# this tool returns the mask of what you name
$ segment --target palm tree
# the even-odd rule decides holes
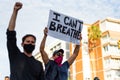
[[[88,29],[89,50],[90,52],[89,53],[91,54],[89,56],[90,56],[90,59],[93,59],[93,60],[90,61],[91,64],[91,68],[92,70],[96,70],[97,69],[97,66],[98,64],[97,64],[97,60],[96,59],[98,58],[96,57],[97,54],[96,53],[98,53],[97,50],[96,46],[100,45],[98,44],[99,42],[96,41],[100,41],[99,39],[101,38],[101,32],[98,26],[93,25]],[[96,73],[94,71],[93,73],[92,76],[96,76]],[[93,65],[93,64],[95,64]],[[94,59],[95,59],[95,60]]]
[[[99,38],[100,40],[101,34],[101,32],[98,26],[96,26],[92,25],[88,30],[88,38],[91,44],[93,44],[93,48],[94,47],[96,46],[96,42]]]

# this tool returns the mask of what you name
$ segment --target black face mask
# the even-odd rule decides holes
[[[24,44],[23,49],[24,47],[24,49],[28,54],[33,52],[34,48],[35,50],[35,45],[29,44]]]

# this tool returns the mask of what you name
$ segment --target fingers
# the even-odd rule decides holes
[[[80,33],[78,37],[78,38],[81,42],[82,38],[82,34]]]
[[[82,40],[82,34],[80,32],[80,40]]]
[[[46,26],[44,30],[44,35],[47,36],[48,30],[48,28]]]
[[[46,26],[44,30],[47,34],[48,30],[47,27]]]
[[[18,6],[22,6],[22,3],[20,2],[16,2],[15,5]]]
[[[16,2],[14,6],[14,9],[17,10],[21,9],[23,5],[21,2]]]

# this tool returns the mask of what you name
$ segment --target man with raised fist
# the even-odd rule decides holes
[[[21,52],[17,46],[16,32],[15,29],[16,20],[18,12],[22,7],[24,5],[20,2],[16,2],[14,6],[13,12],[10,20],[6,34],[7,34],[7,46],[9,58],[10,64],[10,80],[44,80],[44,74],[43,67],[41,62],[36,60],[32,55],[32,53],[35,48],[36,37],[34,35],[30,34],[25,35],[22,39],[22,43],[21,44],[23,48],[23,52]]]

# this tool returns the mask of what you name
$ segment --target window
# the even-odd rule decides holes
[[[68,50],[66,53],[66,58],[67,60],[70,56],[70,54]]]
[[[66,43],[66,50],[69,50],[69,43]]]
[[[103,47],[105,52],[109,51],[108,50],[108,46],[105,46]]]
[[[120,70],[117,70],[116,73],[116,77],[120,77]]]
[[[106,71],[105,74],[105,80],[111,80],[112,76],[112,75],[111,71]]]
[[[61,43],[57,44],[57,49],[60,49],[61,47]]]

